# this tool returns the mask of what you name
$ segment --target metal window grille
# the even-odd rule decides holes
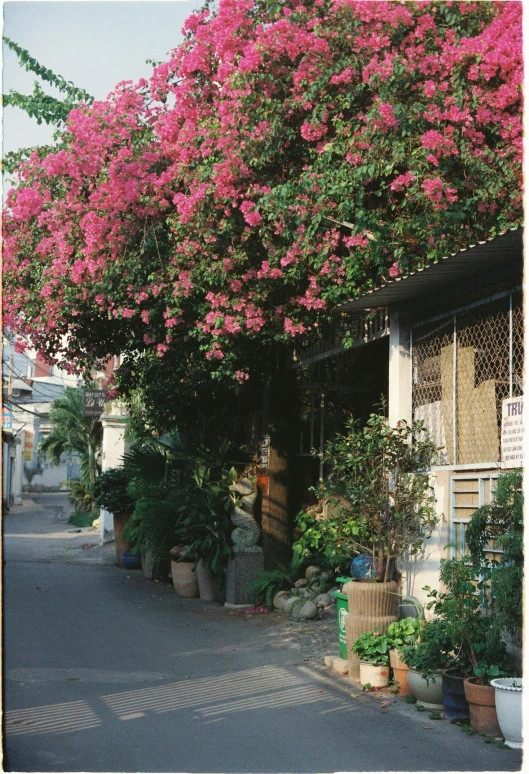
[[[412,385],[413,418],[424,422],[433,441],[442,448],[439,461],[441,465],[463,465],[499,462],[501,454],[500,442],[502,401],[506,398],[523,395],[523,327],[521,291],[498,294],[497,298],[412,326]]]
[[[389,335],[389,315],[386,307],[371,310],[363,310],[353,315],[344,315],[327,336],[322,336],[316,340],[304,346],[295,348],[292,359],[292,367],[297,368],[306,364],[329,358],[346,351],[342,342],[346,336],[353,341],[351,347],[356,347]]]

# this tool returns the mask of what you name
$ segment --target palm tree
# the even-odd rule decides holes
[[[66,387],[64,395],[53,402],[50,412],[51,432],[39,445],[39,450],[55,464],[59,464],[62,453],[72,451],[80,454],[81,481],[90,492],[99,472],[99,466],[97,460],[97,454],[102,444],[102,426],[99,418],[83,417],[83,394],[82,389]]]

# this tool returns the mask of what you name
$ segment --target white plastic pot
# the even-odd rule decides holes
[[[521,678],[498,678],[491,681],[491,685],[495,690],[495,698],[498,723],[505,740],[505,744],[509,747],[517,749],[522,748],[522,682]]]
[[[360,683],[364,686],[367,684],[374,688],[379,688],[386,687],[389,683],[389,665],[372,664],[361,660],[359,661],[360,669]]]

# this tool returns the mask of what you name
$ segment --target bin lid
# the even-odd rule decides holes
[[[347,595],[342,593],[343,592],[335,591],[330,592],[330,593],[335,599],[346,600],[348,599]]]

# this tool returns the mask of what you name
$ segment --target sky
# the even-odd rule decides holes
[[[202,5],[201,0],[17,0],[9,1],[3,3],[3,34],[27,50],[42,65],[87,91],[97,99],[104,99],[117,83],[123,80],[137,80],[150,74],[153,66],[145,64],[147,59],[166,60],[166,54],[182,40],[181,30],[184,20]],[[50,142],[53,129],[37,123],[18,108],[7,106],[3,113],[3,153]],[[35,76],[19,67],[16,55],[3,46],[3,94],[12,89],[25,93],[31,93],[35,79],[50,93],[55,93]]]

